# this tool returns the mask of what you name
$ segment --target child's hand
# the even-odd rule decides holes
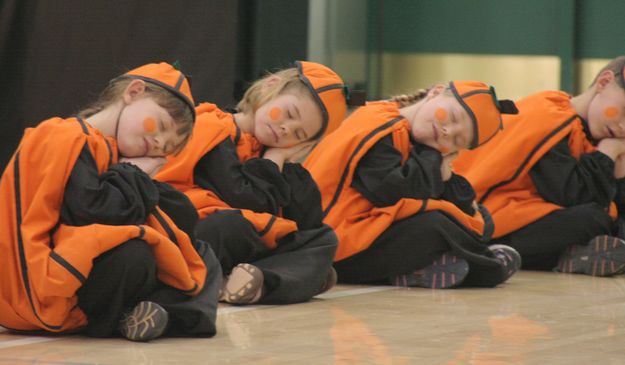
[[[441,164],[441,169],[442,181],[446,181],[450,179],[452,175],[452,164],[453,160],[457,158],[458,154],[458,152],[455,152],[444,155]]]
[[[314,145],[314,141],[310,141],[286,148],[272,147],[267,149],[264,154],[263,158],[271,160],[277,164],[281,170],[283,164],[286,162],[296,161],[297,159],[302,157],[309,152]]]
[[[625,139],[621,138],[603,138],[597,145],[597,150],[609,156],[612,160],[616,161],[619,157],[625,153]]]
[[[159,171],[166,162],[166,158],[162,157],[133,157],[131,158],[121,158],[119,162],[122,163],[128,163],[132,164],[136,166],[147,174],[152,177]]]
[[[286,159],[286,162],[290,162],[295,163],[300,161],[306,158],[307,156],[311,151],[315,145],[315,141],[310,141],[312,142],[307,142],[296,146],[300,148],[292,153],[288,152],[292,154]]]

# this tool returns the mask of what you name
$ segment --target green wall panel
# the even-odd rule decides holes
[[[580,59],[587,58],[613,58],[620,55],[625,54],[625,0],[577,0],[577,4],[576,45],[576,58]]]
[[[426,1],[422,0],[370,0],[371,20],[377,23],[377,27],[372,32],[382,31],[382,34],[371,34],[383,43],[382,48],[388,52],[412,52],[500,54],[522,54],[541,55],[558,54],[561,47],[561,33],[571,31],[561,27],[561,22],[567,23],[570,13],[561,11],[572,4],[574,0],[481,0],[477,1],[449,0]]]

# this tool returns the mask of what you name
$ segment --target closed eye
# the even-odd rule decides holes
[[[303,139],[303,136],[301,130],[297,130],[296,133],[296,138],[300,141],[304,140]]]

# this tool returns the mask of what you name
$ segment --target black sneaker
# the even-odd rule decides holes
[[[565,252],[561,254],[555,271],[566,273],[575,273],[601,277],[622,274],[625,270],[625,241],[617,237],[605,235],[594,237],[587,245],[573,245],[567,248]]]
[[[124,314],[120,322],[120,331],[128,340],[146,342],[161,336],[166,330],[168,322],[168,314],[166,310],[158,304],[150,301],[141,301],[132,310]]]
[[[520,270],[522,263],[522,259],[520,254],[513,248],[509,246],[501,244],[496,244],[488,247],[491,252],[493,252],[494,256],[502,263],[505,270],[505,276],[504,281],[508,280],[513,275]]]
[[[467,261],[449,253],[446,253],[437,259],[428,267],[410,273],[402,274],[389,279],[393,286],[408,287],[420,287],[436,289],[452,288],[460,285],[467,275],[469,271],[469,265]]]

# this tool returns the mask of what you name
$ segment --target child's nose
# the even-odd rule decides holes
[[[282,123],[280,127],[280,128],[283,133],[283,135],[286,135],[290,133],[291,127],[287,124],[289,123]]]
[[[158,135],[156,136],[154,136],[154,144],[156,149],[161,150],[163,149],[164,143],[164,139],[162,136]]]

